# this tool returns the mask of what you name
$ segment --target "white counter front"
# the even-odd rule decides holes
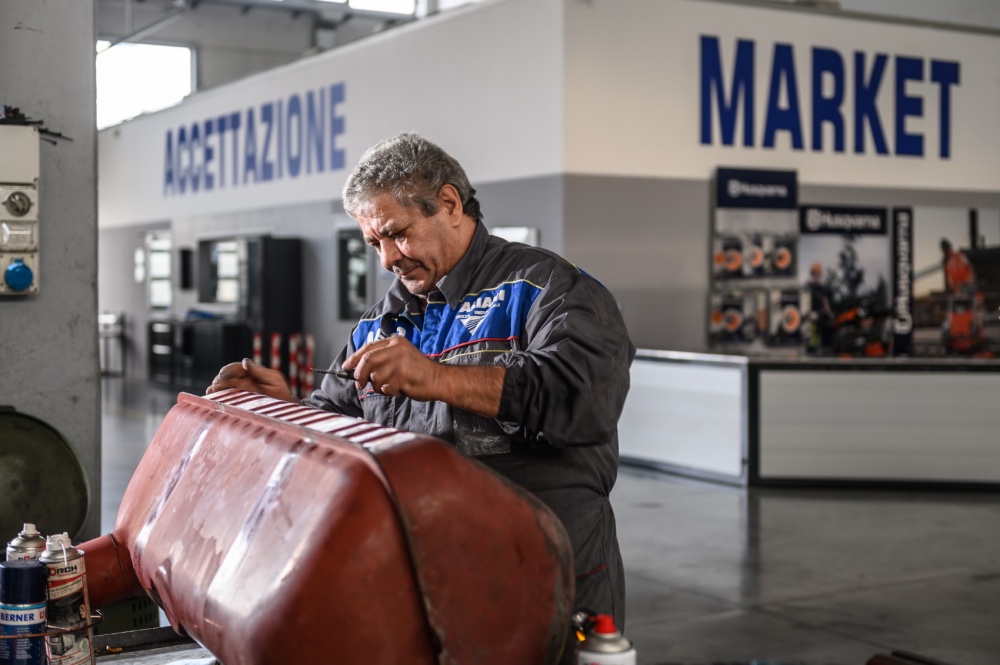
[[[941,484],[994,486],[1000,483],[1000,362],[989,360],[870,360],[810,359],[784,361],[732,356],[640,350],[632,367],[632,386],[619,425],[622,461],[675,473],[743,485],[816,484]]]
[[[620,451],[623,458],[646,463],[681,474],[691,473],[728,482],[741,483],[745,474],[747,415],[746,407],[748,362],[745,358],[644,351],[633,363],[631,370],[631,386],[619,424]]]

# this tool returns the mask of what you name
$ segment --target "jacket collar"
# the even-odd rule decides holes
[[[476,222],[477,226],[473,238],[467,251],[451,271],[444,276],[437,284],[439,290],[451,307],[456,307],[469,292],[471,282],[485,255],[490,234],[482,222]],[[436,294],[432,293],[429,301],[435,300]]]

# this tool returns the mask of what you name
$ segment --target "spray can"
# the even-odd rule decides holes
[[[46,566],[35,560],[13,560],[0,562],[0,665],[44,665],[46,656],[44,638],[46,623]]]
[[[37,530],[34,524],[30,523],[24,523],[22,531],[11,541],[7,544],[6,557],[7,560],[22,560],[29,559],[34,560],[39,558],[45,549],[46,543],[45,539]]]
[[[636,651],[629,640],[616,628],[612,616],[605,614],[598,614],[592,618],[592,627],[584,634],[584,638],[578,645],[576,665],[636,665]]]
[[[67,533],[48,536],[45,550],[39,560],[48,567],[48,622],[50,627],[64,631],[48,637],[48,653],[51,665],[93,665],[92,630],[89,626],[90,611],[87,590],[84,553],[72,545]]]

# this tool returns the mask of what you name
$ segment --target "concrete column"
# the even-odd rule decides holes
[[[95,3],[91,0],[1,0],[0,11],[0,104],[18,107],[30,118],[42,121],[44,127],[74,140],[41,144],[39,192],[39,293],[33,296],[0,298],[0,403],[47,422],[68,440],[84,467],[89,483],[89,513],[80,538],[85,539],[98,535],[101,507],[100,385],[97,331],[97,272],[95,78]],[[107,257],[111,260],[126,261],[130,257]],[[11,159],[0,148],[0,159]]]

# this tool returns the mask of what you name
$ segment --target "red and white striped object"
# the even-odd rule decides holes
[[[280,370],[281,366],[281,358],[280,354],[281,344],[281,333],[272,333],[271,338],[270,361],[270,367],[273,369]]]
[[[299,397],[299,351],[301,336],[300,334],[291,334],[289,337],[288,352],[288,375],[289,385],[291,392],[294,397]]]
[[[303,371],[304,370],[302,385],[303,392],[307,395],[311,393],[315,387],[315,375],[312,370],[314,366],[314,337],[310,332],[305,335]]]
[[[253,335],[253,346],[252,359],[254,363],[258,365],[262,363],[262,336],[260,332],[255,332]]]

